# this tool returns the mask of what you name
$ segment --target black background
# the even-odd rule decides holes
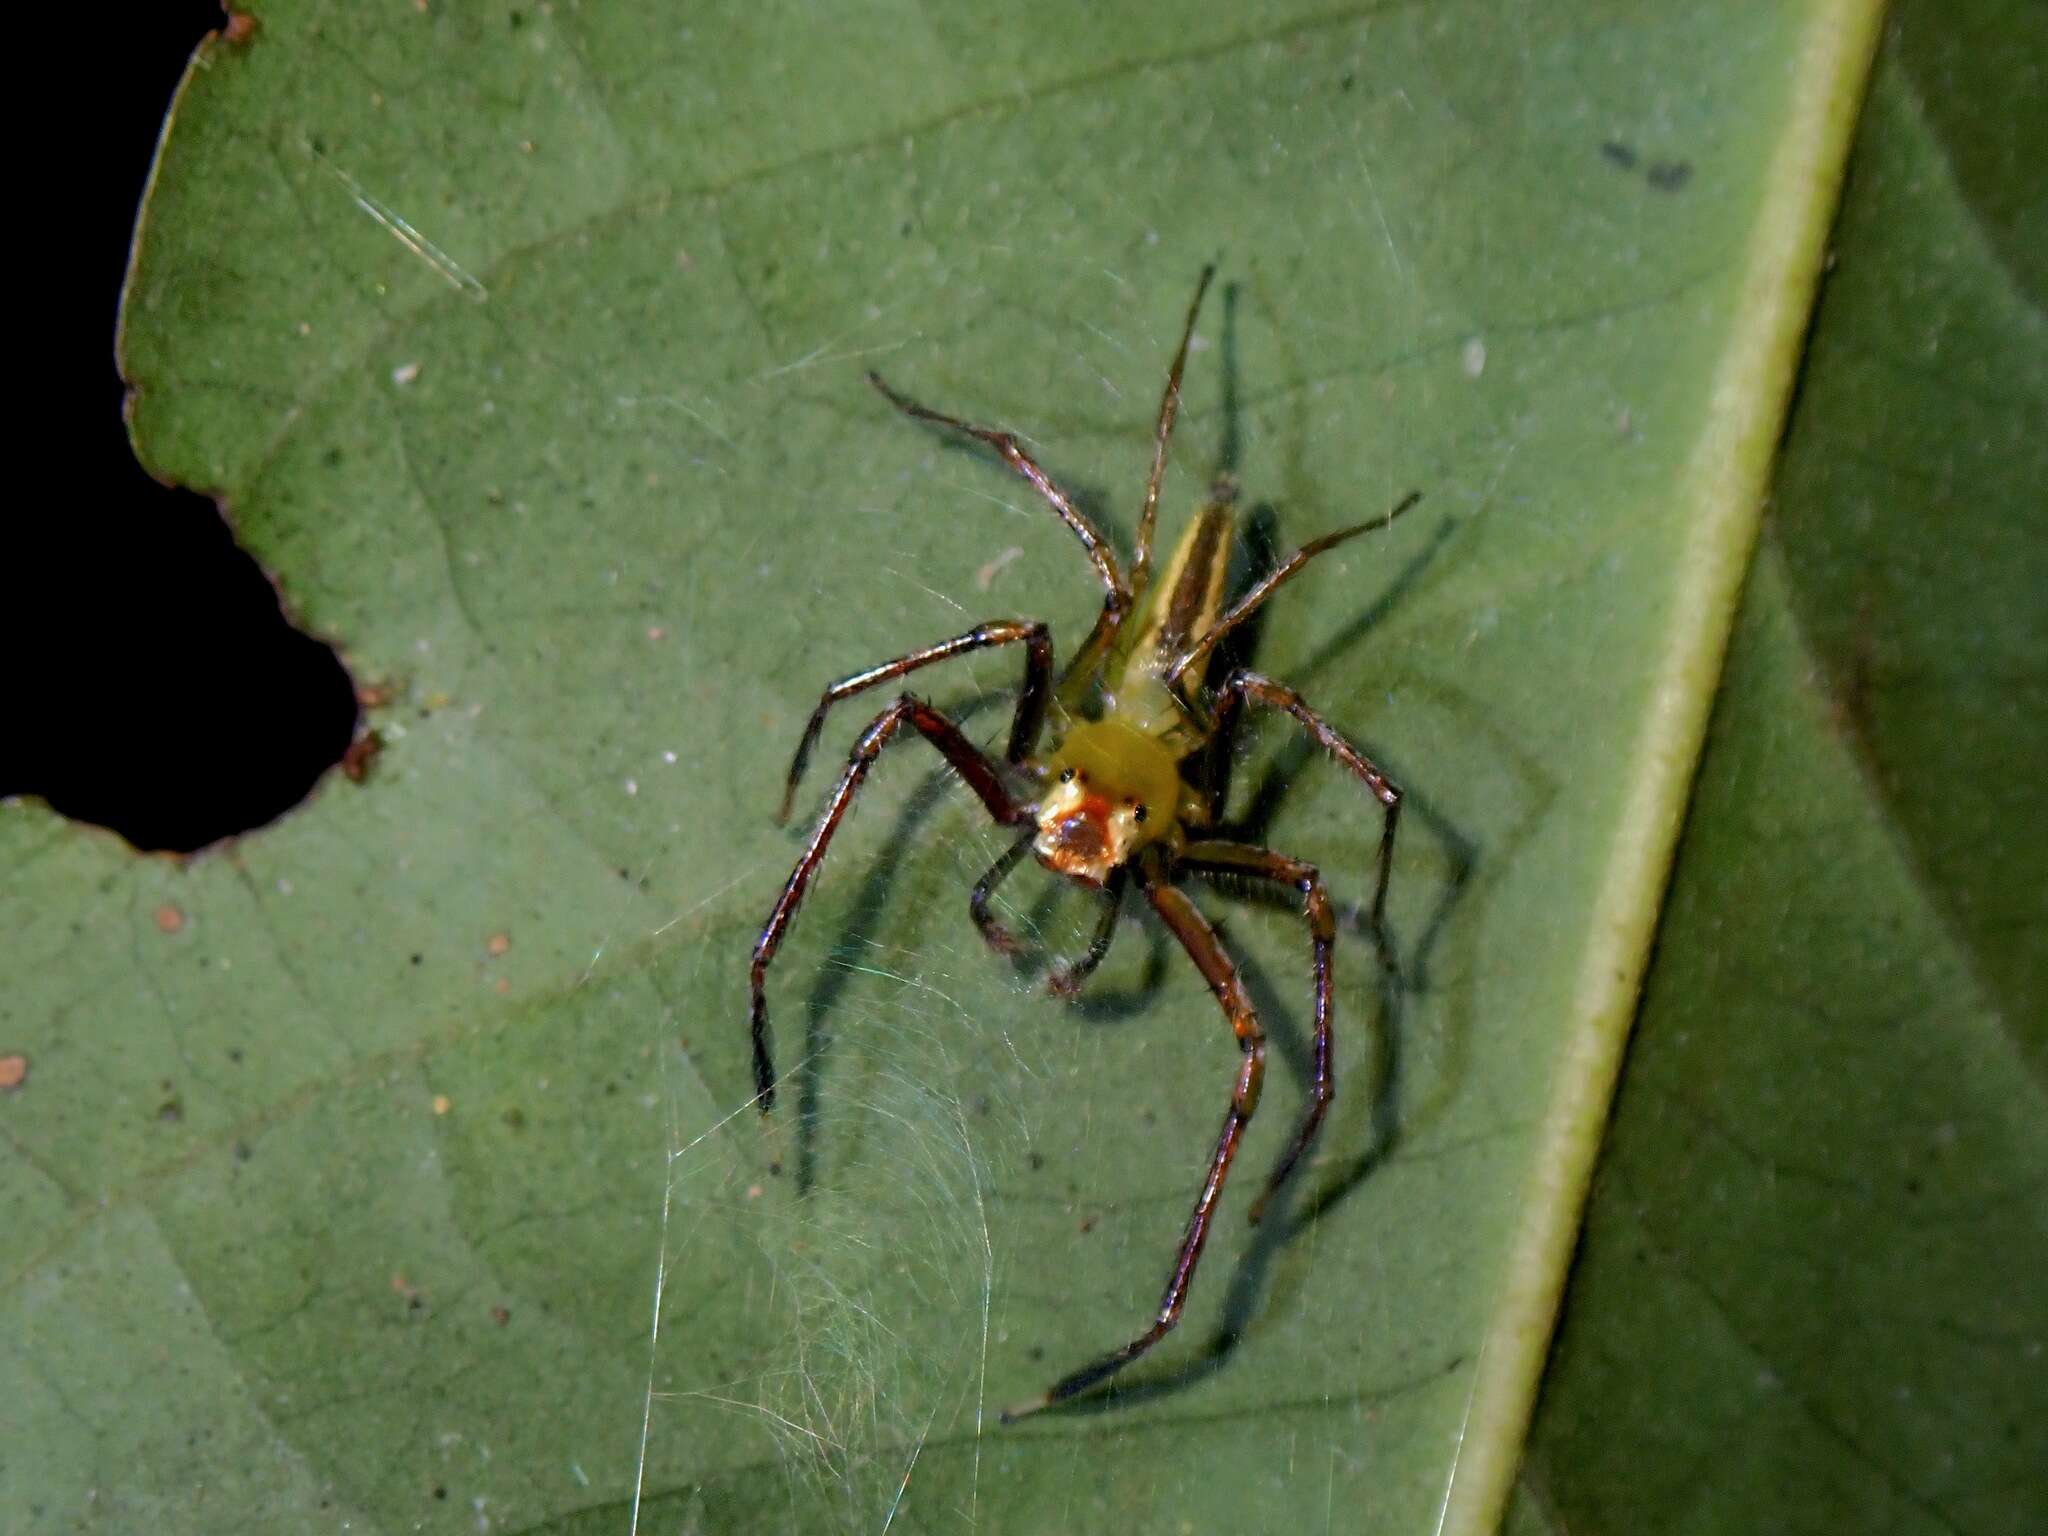
[[[135,214],[167,106],[195,45],[225,22],[218,4],[155,0],[66,23],[62,45],[37,52],[39,145],[17,144],[28,164],[25,200],[12,211],[19,311],[11,335],[20,437],[12,444],[19,503],[0,557],[0,623],[11,679],[0,721],[0,794],[40,795],[63,814],[112,828],[143,849],[192,850],[272,820],[300,801],[349,744],[356,713],[352,685],[331,650],[287,625],[266,576],[239,549],[213,500],[158,484],[139,467],[128,445],[113,346],[117,305]]]

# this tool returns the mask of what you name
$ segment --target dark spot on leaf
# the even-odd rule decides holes
[[[1689,163],[1680,161],[1654,163],[1645,171],[1646,179],[1651,187],[1659,191],[1674,192],[1685,186],[1692,176],[1692,168]]]
[[[1637,154],[1631,147],[1617,140],[1610,140],[1602,143],[1600,149],[1602,156],[1611,164],[1623,170],[1633,170],[1638,162]]]

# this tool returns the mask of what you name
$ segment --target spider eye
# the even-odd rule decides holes
[[[1065,784],[1073,781],[1076,775],[1075,768],[1069,767],[1059,773],[1059,782]]]
[[[1134,824],[1143,824],[1148,818],[1148,807],[1140,803],[1136,808],[1133,815]]]

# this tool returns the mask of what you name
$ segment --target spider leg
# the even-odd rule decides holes
[[[1216,270],[1213,262],[1202,270],[1189,308],[1181,337],[1171,364],[1156,423],[1154,456],[1137,525],[1134,557],[1130,585],[1134,596],[1143,594],[1149,581],[1152,546],[1159,495],[1171,437],[1180,402],[1181,384],[1190,343],[1203,298]]]
[[[988,911],[988,902],[994,891],[1029,851],[1035,834],[1035,827],[1027,827],[1022,836],[1005,851],[974,885],[969,898],[970,917],[984,940],[994,952],[1007,957],[1020,953],[1023,947],[1013,934],[994,919]]]
[[[1064,999],[1072,998],[1089,975],[1098,967],[1112,945],[1116,920],[1119,914],[1126,884],[1121,870],[1114,872],[1104,888],[1097,928],[1081,959],[1054,968],[1045,981],[1048,993]],[[977,882],[969,896],[970,915],[985,942],[999,955],[1014,956],[1023,951],[1024,945],[987,911],[992,894],[1030,850],[1037,829],[1031,826]]]
[[[858,739],[821,820],[787,880],[754,946],[750,975],[750,1026],[757,1097],[764,1116],[773,1106],[775,1078],[770,1053],[765,995],[766,973],[839,824],[881,751],[906,722],[928,740],[981,800],[997,823],[1014,824],[1030,816],[1030,806],[1011,797],[999,768],[942,713],[906,693],[875,718]]]
[[[1171,664],[1164,677],[1170,686],[1178,684],[1185,672],[1210,654],[1224,636],[1246,619],[1278,589],[1318,555],[1361,534],[1384,528],[1421,501],[1421,492],[1410,492],[1381,517],[1328,534],[1302,546],[1255,584]]]
[[[1096,525],[1054,483],[1008,431],[976,424],[930,409],[894,391],[876,371],[867,373],[868,382],[901,412],[913,418],[956,430],[990,445],[1007,464],[1033,486],[1075,534],[1094,565],[1107,594],[1106,607],[1121,613],[1130,606],[1131,594],[1110,545]]]
[[[932,664],[983,649],[1021,642],[1026,648],[1025,671],[1005,758],[1014,767],[1029,753],[1042,725],[1050,687],[1053,655],[1048,627],[1041,622],[995,621],[980,624],[968,632],[843,678],[827,688],[809,719],[791,763],[777,821],[785,821],[828,712],[834,704],[880,684]]]
[[[1235,1034],[1242,1055],[1230,1101],[1204,1183],[1197,1197],[1153,1324],[1129,1343],[1060,1379],[1040,1398],[1003,1412],[1005,1423],[1069,1399],[1099,1385],[1146,1352],[1178,1323],[1240,1135],[1256,1108],[1263,1077],[1264,1037],[1245,989],[1215,930],[1190,899],[1151,870],[1141,870],[1139,878],[1148,900],[1207,980]]]
[[[1245,700],[1290,714],[1317,744],[1358,777],[1384,808],[1384,821],[1378,856],[1372,915],[1374,929],[1382,931],[1402,795],[1401,790],[1368,758],[1310,708],[1295,690],[1249,670],[1239,670],[1226,679],[1217,697],[1215,722],[1217,731],[1227,730],[1236,709]]]
[[[1332,1044],[1331,963],[1335,933],[1334,918],[1323,881],[1315,866],[1248,844],[1215,841],[1191,843],[1183,851],[1176,866],[1199,872],[1268,880],[1293,887],[1304,897],[1303,915],[1310,933],[1314,995],[1314,1027],[1309,1101],[1296,1135],[1248,1213],[1248,1221],[1257,1224],[1269,1199],[1286,1180],[1316,1137],[1334,1094]]]
[[[1110,878],[1103,891],[1097,927],[1088,948],[1080,959],[1055,968],[1047,978],[1046,987],[1051,995],[1065,999],[1074,997],[1084,982],[1102,962],[1112,945],[1126,885],[1122,870],[1117,870]]]

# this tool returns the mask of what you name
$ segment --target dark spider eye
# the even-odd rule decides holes
[[[1059,783],[1065,783],[1071,782],[1075,777],[1075,770],[1071,767],[1063,770],[1059,775]]]
[[[1142,804],[1136,807],[1133,817],[1134,822],[1141,825],[1148,819],[1148,807]]]

